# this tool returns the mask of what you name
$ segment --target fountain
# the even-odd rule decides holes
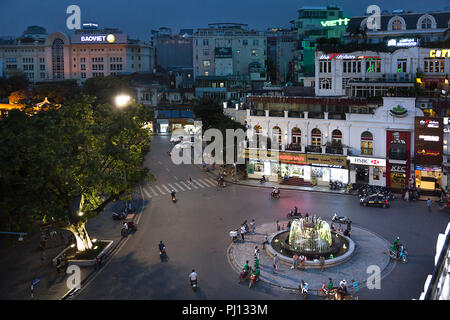
[[[346,253],[349,247],[349,243],[350,239],[341,235],[331,231],[328,223],[319,217],[313,216],[293,220],[291,224],[290,230],[279,232],[273,236],[270,245],[275,251],[283,256],[290,258],[295,254],[306,256],[310,260],[318,259],[321,257],[328,259],[331,257],[335,258]]]

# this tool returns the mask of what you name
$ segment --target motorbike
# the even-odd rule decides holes
[[[259,181],[261,184],[266,182],[265,176],[263,176]]]
[[[191,285],[191,287],[195,293],[196,289],[197,291],[197,278],[196,280],[192,280],[190,281]]]
[[[250,288],[254,285],[257,279],[256,280],[256,275],[252,273],[250,276],[249,287]]]
[[[249,271],[245,272],[243,269],[240,274],[239,283],[241,283],[241,282],[246,280],[250,277],[250,273]]]
[[[161,261],[163,262],[166,258],[167,256],[165,246],[163,249],[159,251]]]
[[[290,212],[289,212],[286,217],[289,219],[292,219],[301,218],[302,216],[301,212],[297,212],[296,215],[293,211],[292,213]]]
[[[232,243],[236,243],[239,239],[239,232],[236,228],[236,230],[230,231],[229,234],[232,239]]]
[[[396,252],[391,249],[389,249],[389,254],[391,259],[397,260],[403,263],[406,263],[407,261],[407,254],[408,254],[406,249],[402,246],[400,246],[400,250],[397,257],[397,252]]]
[[[131,232],[133,232],[137,231],[137,227],[135,223],[131,221],[127,222],[126,221],[127,227],[126,229],[124,225],[121,230],[121,235],[124,237],[128,236]]]
[[[177,203],[175,202],[177,201],[175,195],[173,195],[175,194],[171,195],[171,200],[172,198],[173,203]]]
[[[280,192],[275,193],[275,192],[272,191],[271,194],[270,193],[272,199],[279,199],[280,197]]]
[[[299,287],[300,294],[302,295],[303,299],[306,299],[308,294],[308,283],[307,283],[302,280]]]
[[[112,217],[115,220],[124,220],[126,217],[127,213],[124,211],[122,211],[118,213],[117,212],[113,212]]]
[[[344,216],[337,216],[337,214],[335,213],[332,219],[332,222],[343,224],[344,224],[348,222],[348,218]]]

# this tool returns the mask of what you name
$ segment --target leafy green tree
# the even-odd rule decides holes
[[[97,77],[86,80],[82,87],[82,92],[88,95],[97,97],[95,104],[108,103],[114,103],[115,97],[119,94],[128,95],[132,97],[135,95],[134,91],[131,87],[129,80],[124,78],[119,78],[115,76],[109,76],[105,77]]]
[[[60,104],[71,99],[78,94],[79,94],[80,90],[76,81],[74,80],[67,80],[63,81],[49,83],[37,84],[33,90],[33,98],[34,102],[41,102],[47,97],[50,102]]]
[[[29,81],[28,80],[23,74],[24,73],[18,73],[6,79],[4,79],[0,78],[0,97],[8,97],[12,92],[20,90],[25,88],[29,85]]]
[[[59,108],[41,112],[31,117],[17,110],[12,111],[0,124],[0,164],[2,168],[0,175],[0,225],[3,230],[30,230],[35,223],[57,226],[69,230],[75,235],[78,250],[83,251],[92,247],[92,243],[86,230],[85,225],[88,220],[98,215],[109,203],[127,195],[143,180],[151,179],[151,175],[147,168],[143,167],[144,157],[149,150],[150,132],[142,127],[152,119],[152,114],[143,106],[132,103],[126,108],[119,110],[112,104],[99,104],[93,107],[93,98],[82,95]]]

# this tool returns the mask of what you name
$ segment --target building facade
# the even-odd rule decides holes
[[[52,81],[74,79],[81,82],[92,77],[123,74],[139,72],[153,72],[155,59],[154,50],[149,44],[128,38],[127,34],[116,29],[106,28],[101,29],[96,26],[89,25],[80,30],[76,30],[74,34],[70,35],[59,32],[47,34],[44,28],[36,27],[18,38],[0,39],[0,59],[3,63],[3,72],[7,77],[22,71],[31,82]]]
[[[247,110],[247,119],[249,140],[255,141],[258,137],[267,136],[280,143],[279,159],[272,158],[260,154],[261,149],[251,145],[246,152],[248,163],[248,177],[259,178],[264,175],[274,181],[284,176],[297,177],[314,185],[328,186],[330,180],[345,183],[369,184],[391,187],[395,189],[403,189],[407,187],[410,179],[414,174],[415,168],[412,160],[414,156],[414,133],[416,116],[423,117],[423,112],[415,106],[415,98],[395,97],[385,97],[381,106],[374,108],[370,108],[370,112],[363,113],[345,112],[339,117],[333,112],[313,112],[314,108],[313,104],[322,105],[327,101],[315,98],[250,97],[251,103],[265,106],[260,114],[259,109]],[[337,99],[336,103],[341,106],[349,105],[356,109],[358,102],[347,99]],[[308,105],[308,111],[294,111],[299,104]],[[284,104],[284,111],[272,111],[277,104]],[[399,105],[405,113],[398,115],[395,111]]]
[[[158,30],[152,30],[152,36],[151,36],[153,45],[156,51],[156,64],[164,69],[171,72],[173,69],[186,68],[192,69],[193,65],[193,29],[182,29],[179,34],[173,36],[170,28],[161,28]]]
[[[267,46],[268,68],[272,67],[274,72],[272,72],[273,76],[269,74],[272,78],[268,79],[273,83],[285,83],[291,79],[293,74],[293,67],[292,63],[294,58],[295,41],[295,35],[292,30],[277,28],[273,28],[266,31],[267,39]]]

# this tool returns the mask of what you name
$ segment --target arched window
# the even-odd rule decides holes
[[[392,24],[392,30],[402,30],[402,24],[400,20],[395,20]]]
[[[327,78],[322,78],[324,79],[320,79],[320,89],[332,89],[331,84],[331,79]]]
[[[436,21],[434,17],[433,16],[429,14],[425,14],[418,19],[417,24],[417,29],[425,29],[425,30],[429,29],[433,29],[437,27]]]
[[[406,23],[404,19],[400,16],[395,16],[390,19],[388,23],[388,31],[394,31],[405,30],[406,28]]]
[[[53,79],[64,79],[64,43],[62,39],[57,38],[53,41],[52,48],[52,63]]]
[[[432,25],[431,19],[427,17],[428,18],[423,19],[421,23],[421,29],[431,29]]]
[[[340,130],[336,129],[332,131],[332,145],[341,145],[342,143],[342,132]]]
[[[366,131],[361,134],[361,154],[366,155],[373,155],[373,135],[368,131]]]
[[[277,126],[276,126],[272,128],[272,136],[273,140],[279,142],[277,143],[281,144],[281,129]]]
[[[294,127],[292,130],[292,143],[298,145],[302,144],[301,143],[301,131],[298,127]]]
[[[316,128],[315,128],[311,131],[312,139],[312,146],[315,147],[320,147],[321,145],[321,141],[322,135],[320,130]]]

